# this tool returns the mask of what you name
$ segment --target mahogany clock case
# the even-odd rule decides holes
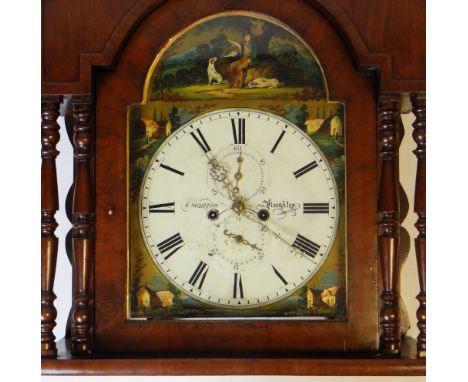
[[[146,76],[154,58],[171,36],[200,19],[227,10],[222,1],[172,1],[161,6],[147,17],[129,37],[113,70],[95,72],[96,114],[95,183],[95,207],[94,316],[94,345],[96,353],[222,354],[245,353],[251,354],[296,352],[301,353],[321,351],[333,352],[348,351],[372,351],[378,348],[378,308],[377,219],[376,108],[374,79],[355,70],[349,53],[334,27],[313,7],[302,1],[242,1],[242,6],[230,3],[233,8],[263,13],[279,20],[298,33],[317,55],[328,81],[329,99],[346,103],[347,245],[347,270],[348,274],[347,317],[345,321],[320,322],[316,321],[259,320],[233,321],[133,321],[127,320],[126,301],[127,265],[127,178],[126,140],[127,106],[141,101]]]
[[[197,21],[172,38],[157,56],[147,75],[142,102],[128,106],[128,161],[129,273],[128,292],[129,318],[219,318],[250,317],[344,319],[346,312],[346,246],[345,224],[338,211],[345,211],[345,104],[327,99],[326,79],[314,54],[288,27],[262,14],[242,11],[227,11]],[[295,252],[289,244],[297,241],[291,237],[284,242],[271,235],[274,225],[281,234],[302,232],[300,240],[310,255],[306,258]],[[162,173],[151,164],[158,152],[172,171],[164,168]],[[300,147],[290,146],[295,141],[309,150],[315,145],[313,162],[302,154]],[[257,211],[268,209],[267,226],[260,228]],[[329,170],[311,171],[315,163],[331,165],[334,176],[328,176]],[[245,200],[232,210],[228,207],[237,192]],[[242,51],[251,55],[253,64],[244,69],[245,59]],[[241,234],[242,240],[235,243],[233,233]],[[230,186],[230,181],[243,186],[238,189]],[[294,170],[305,166],[303,176]],[[164,243],[162,257],[157,248]],[[208,219],[209,207],[215,215]],[[294,130],[288,130],[291,123],[295,124]],[[263,122],[269,126],[263,131]],[[231,173],[237,167],[238,174]]]

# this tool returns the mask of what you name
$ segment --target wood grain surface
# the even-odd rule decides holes
[[[290,355],[283,357],[255,357],[245,355],[241,357],[232,356],[228,357],[221,355],[215,358],[193,357],[180,358],[147,356],[133,357],[126,355],[116,355],[112,357],[95,356],[91,358],[73,358],[70,353],[69,346],[63,339],[57,343],[59,355],[58,359],[42,359],[42,375],[114,375],[118,376],[143,375],[166,375],[171,376],[200,375],[293,375],[327,376],[425,376],[426,365],[424,359],[415,359],[416,345],[414,339],[404,339],[401,348],[401,354],[399,358],[387,358],[365,354],[358,354],[336,355],[324,354],[306,357],[297,357]]]
[[[270,352],[276,355],[291,351],[307,353],[318,350],[335,352],[368,350],[377,351],[379,318],[377,238],[377,168],[375,82],[373,78],[357,72],[341,38],[320,12],[301,0],[280,1],[258,0],[249,4],[250,9],[276,17],[298,32],[318,56],[329,84],[330,99],[346,102],[347,153],[347,205],[348,291],[347,320],[330,322],[304,321],[229,321],[205,322],[127,321],[125,306],[127,265],[126,164],[126,137],[127,105],[141,101],[142,91],[147,72],[157,53],[172,35],[199,19],[223,9],[224,2],[202,1],[184,1],[191,12],[179,7],[177,2],[167,2],[144,21],[127,42],[113,72],[103,71],[96,74],[96,233],[95,292],[95,350],[100,353],[131,352],[141,353],[150,352],[169,354],[213,354],[224,350],[234,354],[244,352]],[[328,37],[317,40],[317,35]]]
[[[205,10],[205,14],[231,9],[251,9],[256,0],[202,0],[195,3],[189,0],[83,0],[79,1],[67,0],[44,0],[42,10],[42,94],[88,94],[92,92],[92,67],[115,67],[127,40],[153,12],[167,6],[180,9],[188,9],[196,15]],[[420,92],[425,90],[425,0],[302,0],[301,2],[320,12],[338,32],[350,55],[356,68],[370,68],[380,74],[380,91],[385,92]],[[178,16],[172,19],[173,24],[181,26]]]

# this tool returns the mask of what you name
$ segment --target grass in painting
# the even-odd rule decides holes
[[[238,317],[236,318],[263,317],[326,317],[329,319],[343,319],[345,314],[338,309],[330,307],[315,307],[307,308],[302,297],[293,295],[279,302],[259,308],[251,308],[246,310],[226,309],[205,304],[202,303],[189,297],[181,297],[178,302],[169,307],[150,307],[139,310],[133,305],[132,317],[143,317],[151,319],[195,318],[202,318],[215,317],[219,318]]]
[[[133,317],[143,317],[151,319],[178,318],[201,318],[216,317],[221,318],[236,317],[240,318],[259,317],[315,317],[313,316],[326,317],[329,319],[343,319],[343,316],[336,316],[335,309],[331,308],[309,309],[302,307],[298,307],[294,309],[274,308],[253,309],[246,311],[238,311],[230,309],[224,309],[210,307],[196,308],[182,308],[176,306],[169,308],[147,308],[143,311],[133,311]]]
[[[227,84],[222,84],[220,85],[193,85],[182,87],[172,88],[171,91],[181,99],[185,99],[204,100],[216,98],[229,99],[240,96],[244,99],[265,99],[282,97],[289,99],[295,99],[302,90],[300,87],[274,88],[229,88]]]

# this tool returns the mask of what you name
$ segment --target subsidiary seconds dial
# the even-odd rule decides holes
[[[203,302],[221,307],[248,308],[272,303],[289,295],[306,283],[317,271],[325,260],[332,246],[339,219],[337,190],[329,164],[315,143],[301,130],[283,118],[263,111],[248,109],[225,109],[203,115],[180,128],[165,140],[150,161],[142,182],[139,204],[141,233],[148,251],[157,266],[167,279],[183,292]]]

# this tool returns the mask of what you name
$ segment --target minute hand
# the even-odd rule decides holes
[[[307,250],[306,250],[300,246],[295,244],[295,242],[291,243],[286,240],[277,232],[267,225],[261,221],[250,216],[248,212],[256,213],[254,210],[250,209],[246,209],[245,213],[244,211],[244,216],[246,216],[249,220],[253,221],[262,226],[269,231],[276,237],[282,241],[290,247],[292,247],[296,250],[297,250],[302,254],[306,256],[304,257],[310,260],[313,261],[313,257],[311,257]]]
[[[289,246],[293,247],[293,244],[284,239],[282,236],[270,227],[261,221],[252,217],[248,212],[252,212],[256,215],[255,211],[251,209],[246,209],[244,216],[248,218],[249,220],[253,221],[262,226],[269,231],[276,237],[285,243]]]

